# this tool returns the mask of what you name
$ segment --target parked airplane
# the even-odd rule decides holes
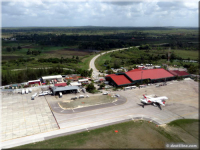
[[[143,94],[144,98],[140,99],[142,104],[144,104],[142,105],[138,104],[144,108],[144,105],[153,105],[153,106],[161,108],[159,109],[162,110],[160,105],[166,106],[165,105],[165,103],[168,98],[166,96],[158,97],[153,98],[147,97]]]

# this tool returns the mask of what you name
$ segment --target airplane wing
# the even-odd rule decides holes
[[[157,100],[155,100],[155,102],[161,105],[165,106],[165,100],[159,99]]]

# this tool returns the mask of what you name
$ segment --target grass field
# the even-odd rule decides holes
[[[110,60],[109,61],[111,60],[110,53],[109,53],[102,55],[97,58],[95,62],[95,65],[98,70],[102,70],[106,68],[104,65],[104,67],[102,66],[106,60]]]
[[[105,96],[99,95],[101,96],[92,96],[87,98],[83,98],[74,100],[67,100],[58,102],[59,106],[63,109],[67,109],[76,108],[85,107],[101,104],[110,103],[118,99],[116,98],[114,98],[108,95],[103,95]]]
[[[79,62],[78,67],[84,69],[89,69],[89,65],[90,61],[96,54],[91,54],[93,55],[82,57],[84,58],[81,58],[82,63],[80,63]]]
[[[198,60],[199,58],[199,51],[193,51],[179,50],[173,50],[175,53],[176,54],[184,59],[186,59],[190,58],[192,60]]]
[[[71,135],[56,138],[40,142],[25,145],[13,148],[16,149],[28,149],[26,148],[35,149],[54,149],[83,148],[81,149],[88,148],[86,149],[92,148],[96,148],[100,149],[107,148],[152,148],[157,148],[164,149],[166,143],[186,143],[191,144],[198,143],[198,137],[199,131],[198,133],[199,120],[189,119],[178,120],[174,121],[168,125],[164,126],[157,126],[153,123],[148,123],[150,122],[140,120],[136,121],[131,121],[113,125],[93,130],[87,133],[87,131]],[[115,130],[119,131],[116,134]]]

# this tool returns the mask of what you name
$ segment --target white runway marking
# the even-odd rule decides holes
[[[73,109],[71,110],[74,112],[75,112]]]
[[[65,110],[60,111],[63,112]]]

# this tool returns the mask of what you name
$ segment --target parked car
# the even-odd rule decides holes
[[[62,96],[62,92],[59,92],[59,96],[61,99]]]
[[[104,92],[103,95],[108,95],[108,92]]]
[[[32,89],[30,88],[28,89],[31,94],[32,90]]]
[[[84,98],[85,96],[84,95],[80,95],[79,98]]]
[[[76,96],[70,99],[73,100],[78,99],[78,97]]]
[[[118,94],[114,95],[117,97],[120,97],[120,95]]]
[[[21,94],[24,94],[25,92],[25,90],[23,88]]]

